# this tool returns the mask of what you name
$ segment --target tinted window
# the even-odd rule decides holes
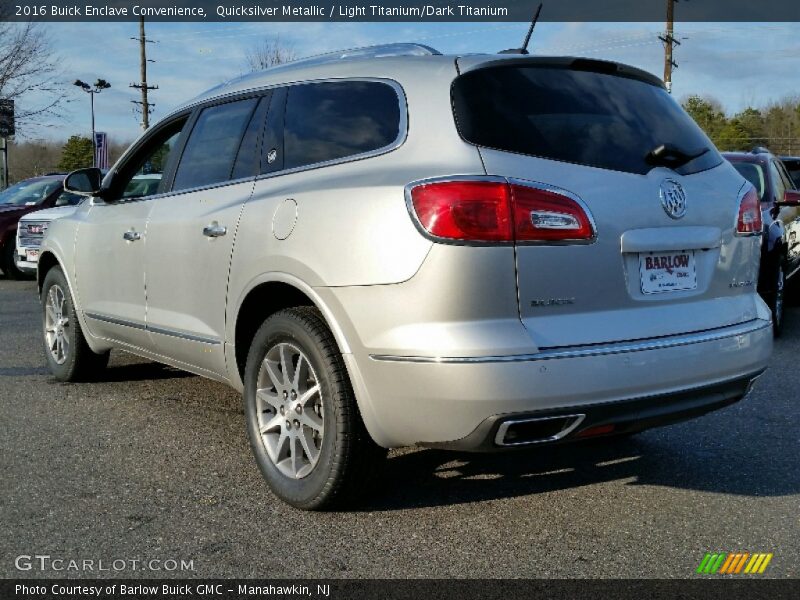
[[[764,170],[762,166],[756,163],[734,162],[733,165],[736,170],[755,187],[758,194],[759,199],[763,201],[765,192],[765,181]]]
[[[197,187],[230,180],[233,167],[242,138],[258,99],[251,98],[203,109],[193,128],[182,155],[173,186],[174,190]]]
[[[783,200],[787,186],[782,177],[776,162],[773,159],[769,164],[771,178],[771,182],[774,192],[773,196],[775,201],[779,201]]]
[[[368,152],[388,146],[398,138],[400,119],[400,109],[397,95],[391,85],[375,82],[351,82],[340,82],[298,85],[289,88],[284,127],[284,168],[293,168],[333,160]]]
[[[694,153],[708,147],[708,152],[675,170],[685,174],[720,165],[721,158],[701,130],[664,89],[643,81],[617,75],[560,67],[527,65],[492,67],[466,73],[455,80],[452,91],[455,116],[459,131],[464,139],[477,145],[518,153],[616,170],[644,174],[653,167],[645,160],[648,153],[662,144],[671,144],[687,153]]]

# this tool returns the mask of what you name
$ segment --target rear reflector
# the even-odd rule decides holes
[[[738,213],[736,232],[739,235],[761,235],[763,226],[761,208],[759,199],[756,190],[751,186],[749,190],[741,200]]]
[[[593,239],[595,233],[589,215],[579,202],[554,190],[538,188],[502,180],[476,180],[439,181],[423,183],[411,188],[410,192],[413,209],[422,228],[436,238],[470,242],[524,242],[585,241]]]
[[[575,437],[578,438],[590,437],[604,435],[611,433],[615,430],[615,424],[609,424],[607,425],[602,425],[588,428],[576,434]]]

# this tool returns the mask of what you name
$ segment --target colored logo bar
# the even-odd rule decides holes
[[[755,553],[742,552],[738,553],[706,553],[695,573],[702,574],[759,574],[764,573],[773,556],[773,553]]]

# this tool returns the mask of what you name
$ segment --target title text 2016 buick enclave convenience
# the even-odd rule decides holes
[[[388,448],[414,444],[483,451],[622,434],[704,413],[741,399],[765,367],[773,345],[769,311],[756,293],[761,232],[759,199],[653,76],[634,68],[596,60],[515,56],[444,56],[413,44],[301,61],[222,84],[173,112],[139,139],[101,181],[97,170],[70,174],[65,188],[93,195],[75,214],[52,223],[42,246],[39,270],[47,360],[60,380],[91,378],[106,364],[110,349],[119,348],[225,382],[243,391],[248,434],[258,465],[277,496],[306,510],[332,506],[361,495]],[[144,175],[161,176],[157,191],[143,196],[131,182]]]

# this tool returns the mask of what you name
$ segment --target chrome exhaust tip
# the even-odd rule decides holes
[[[536,418],[512,419],[502,422],[497,431],[495,438],[495,444],[505,447],[531,445],[556,441],[563,438],[573,432],[585,419],[586,414],[571,414],[569,415],[559,415]]]

